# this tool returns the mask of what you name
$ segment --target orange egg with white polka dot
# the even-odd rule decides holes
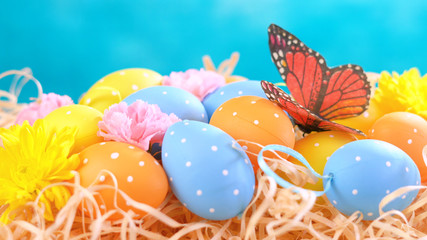
[[[407,112],[394,112],[385,115],[376,121],[369,131],[368,134],[368,138],[382,140],[390,143],[398,147],[404,151],[410,156],[417,166],[421,175],[421,179],[423,183],[427,183],[427,167],[423,157],[423,149],[427,144],[427,121],[423,118],[415,114]]]
[[[82,187],[89,187],[92,183],[113,186],[114,188],[114,179],[109,173],[113,174],[117,182],[118,188],[135,201],[149,205],[156,208],[163,202],[168,191],[168,183],[166,174],[161,165],[147,152],[139,148],[126,143],[116,142],[102,142],[90,146],[82,151],[79,155],[81,160],[81,164],[78,170]],[[116,209],[114,203],[115,189],[103,189],[98,191],[100,193],[94,195],[96,199],[102,214],[106,213],[107,211]],[[117,206],[125,212],[131,210],[139,215],[139,218],[147,213],[130,206],[128,202],[119,194],[117,196]],[[113,220],[120,219],[123,215],[119,213],[115,213],[108,219]],[[92,210],[85,204],[83,211],[87,214]]]
[[[248,154],[256,172],[259,167],[257,161],[257,155],[263,146],[271,144],[278,144],[292,148],[294,147],[295,137],[293,126],[287,114],[278,106],[267,99],[255,96],[241,96],[229,100],[222,104],[213,114],[209,123],[221,129],[237,140],[245,140],[248,142],[239,142]],[[273,153],[266,153],[265,157],[273,157]]]

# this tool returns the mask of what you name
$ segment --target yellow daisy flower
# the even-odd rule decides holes
[[[394,71],[391,76],[388,72],[382,72],[379,80],[379,84],[376,90],[372,100],[373,101],[377,102],[379,107],[384,114],[399,111],[404,111],[414,113],[419,115],[426,119],[427,119],[427,75],[421,76],[417,68],[413,68],[408,71],[406,71],[400,76]]]
[[[27,121],[20,125],[15,125],[7,129],[4,128],[0,129],[0,136],[3,142],[4,148],[0,147],[0,204],[2,210],[0,218],[0,222],[7,224],[29,207],[27,203],[34,201],[43,189],[53,183],[61,182],[73,178],[72,170],[76,169],[79,164],[79,159],[76,154],[69,156],[71,148],[74,144],[74,138],[77,132],[76,128],[65,128],[59,131],[53,131],[48,129],[45,124],[43,118],[35,122],[31,127]],[[47,189],[40,197],[39,206],[43,206],[45,210],[44,217],[48,220],[53,220],[52,208],[52,204],[58,209],[64,206],[70,197],[70,193],[67,187],[63,186],[55,186]]]

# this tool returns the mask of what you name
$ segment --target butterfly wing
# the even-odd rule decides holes
[[[341,119],[359,115],[364,112],[369,104],[370,94],[370,85],[364,72],[360,66],[350,64],[337,67],[330,70],[329,75],[330,75],[328,83],[323,91],[325,92],[324,97],[319,109],[319,115],[327,119]]]
[[[308,47],[296,37],[290,33],[274,24],[271,24],[268,30],[269,34],[269,46],[272,59],[294,99],[303,106],[313,111],[317,103],[320,99],[320,92],[322,85],[322,81],[324,77],[323,69],[325,64],[324,58],[318,53]]]
[[[286,93],[281,89],[269,82],[265,81],[261,81],[261,86],[269,100],[274,102],[277,104],[290,115],[292,116],[299,127],[303,132],[308,133],[315,131],[330,131],[334,130],[339,131],[343,131],[355,134],[359,134],[364,135],[361,131],[351,128],[347,127],[343,125],[332,122],[321,117],[312,112],[295,101]]]
[[[358,115],[365,111],[369,103],[370,86],[366,76],[360,66],[354,65],[346,65],[331,69],[327,66],[324,58],[317,52],[308,47],[292,34],[281,28],[273,24],[269,28],[269,43],[271,55],[274,62],[294,99],[303,106],[322,118],[329,119],[335,119],[346,118]]]

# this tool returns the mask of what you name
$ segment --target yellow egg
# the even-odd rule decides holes
[[[122,98],[120,93],[117,89],[110,87],[101,86],[99,87],[93,87],[84,95],[80,101],[80,104],[89,106],[94,108],[102,112],[107,109],[112,105],[121,102]]]
[[[163,77],[158,73],[149,69],[139,68],[130,68],[117,71],[107,75],[94,84],[78,103],[96,108],[102,112],[111,105],[118,102],[135,92],[144,88],[160,85]],[[120,93],[118,95],[114,95],[112,91]]]
[[[373,101],[370,101],[370,104],[367,110],[360,115],[355,117],[345,119],[335,120],[334,121],[334,122],[353,128],[360,130],[364,133],[367,134],[372,125],[383,115],[377,103]]]
[[[75,139],[75,143],[73,148],[72,153],[77,153],[89,146],[96,143],[104,141],[102,137],[97,136],[98,126],[98,122],[102,120],[102,116],[103,116],[101,112],[91,107],[82,105],[69,105],[57,109],[48,114],[45,118],[46,125],[50,128],[59,129],[68,126],[75,127],[79,128]]]
[[[302,155],[309,163],[317,173],[322,174],[326,163],[328,158],[340,147],[350,142],[357,140],[355,136],[349,133],[336,131],[328,131],[322,132],[313,133],[299,140],[295,144],[294,149]],[[304,187],[305,188],[318,191],[323,190],[323,184],[321,179],[319,179],[316,184],[307,183]],[[289,157],[289,161],[301,165],[303,165],[293,157]],[[283,178],[284,173],[280,174]]]

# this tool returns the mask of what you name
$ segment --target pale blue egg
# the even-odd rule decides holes
[[[324,175],[332,174],[331,188],[326,193],[327,198],[338,210],[347,215],[350,215],[356,211],[362,212],[365,220],[373,220],[379,216],[379,203],[385,196],[397,189],[404,186],[412,186],[420,184],[420,174],[418,169],[414,162],[405,152],[393,145],[383,141],[367,139],[351,142],[338,149],[331,155],[324,168]],[[419,191],[411,191],[397,198],[383,208],[384,212],[393,209],[402,211],[411,204]],[[324,181],[324,187],[326,187],[326,181]]]
[[[250,80],[245,81],[240,81],[231,83],[224,86],[216,90],[203,99],[203,104],[208,114],[209,120],[213,113],[220,105],[229,100],[236,97],[243,96],[257,96],[267,98],[264,92],[261,87],[260,81]]]
[[[168,114],[173,113],[178,117],[182,119],[194,120],[204,122],[208,122],[208,117],[205,109],[203,105],[198,98],[189,92],[185,90],[179,88],[168,86],[155,86],[142,89],[130,95],[122,101],[127,103],[128,105],[131,104],[137,100],[141,100],[149,103],[150,104],[156,104],[160,107],[161,111]]]
[[[169,179],[172,190],[178,199],[192,212],[204,218],[214,220],[225,220],[236,216],[242,213],[251,201],[255,187],[255,178],[252,166],[247,155],[238,143],[230,136],[218,128],[202,122],[185,120],[174,124],[167,131],[163,140],[162,151],[162,162]]]

